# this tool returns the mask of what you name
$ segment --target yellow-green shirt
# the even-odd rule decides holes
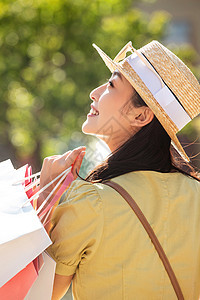
[[[153,299],[171,300],[177,299],[171,283],[160,259],[149,237],[133,211],[124,199],[111,187],[98,183],[94,184],[78,179],[71,184],[69,189],[63,196],[63,201],[55,210],[53,216],[53,227],[50,234],[53,244],[47,249],[56,262],[56,273],[62,275],[71,275],[75,273],[72,290],[75,300],[130,300]],[[111,179],[125,188],[135,200],[150,223],[167,255],[178,280],[186,300],[197,300],[200,295],[200,183],[180,173],[162,173],[150,171],[139,171],[128,173]]]

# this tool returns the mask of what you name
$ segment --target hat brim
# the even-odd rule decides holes
[[[114,61],[105,53],[97,46],[94,43],[93,46],[97,51],[112,74],[116,69],[129,81],[129,82],[145,102],[153,112],[168,134],[172,140],[172,144],[176,150],[181,156],[185,161],[189,162],[190,160],[177,137],[176,134],[178,132],[178,128],[176,126],[163,109],[156,100],[152,94],[138,75],[134,70],[128,63],[125,59],[119,63]]]

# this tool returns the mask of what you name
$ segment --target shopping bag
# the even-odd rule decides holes
[[[43,256],[41,253],[39,256],[30,263],[23,269],[7,282],[0,288],[0,299],[3,300],[14,300],[12,299],[20,300],[24,299],[26,295],[35,281],[38,276],[38,274],[40,270],[44,264]]]
[[[54,260],[47,254],[49,253],[44,252],[43,255],[44,260],[44,264],[41,270],[40,270],[37,278],[30,289],[24,300],[34,300],[38,299],[47,300],[51,300],[53,288],[56,264]]]
[[[9,161],[0,163],[0,225],[1,230],[0,237],[0,287],[22,270],[30,263],[52,243],[50,239],[31,204],[27,202],[28,199],[23,186],[19,184],[17,185],[13,185],[19,178],[23,178],[25,173],[25,168],[21,168],[17,170],[14,169]],[[26,205],[22,206],[24,202]]]
[[[48,214],[52,208],[57,203],[63,192],[67,190],[71,183],[74,179],[72,173],[67,168],[63,173],[58,175],[55,179],[40,190],[38,184],[40,180],[36,180],[37,185],[31,180],[32,176],[31,168],[27,165],[17,170],[13,168],[12,164],[9,160],[0,164],[0,192],[1,196],[0,205],[0,227],[4,226],[5,231],[0,233],[0,257],[5,257],[4,261],[0,258],[0,268],[4,270],[0,276],[0,286],[4,285],[0,290],[0,299],[4,299],[9,300],[9,297],[22,300],[30,289],[29,296],[40,290],[37,288],[32,292],[32,284],[37,281],[37,285],[44,281],[48,287],[48,294],[45,288],[43,291],[45,299],[51,299],[52,288],[55,269],[55,262],[46,254],[44,254],[46,263],[43,267],[44,269],[37,280],[38,272],[41,268],[37,255],[51,244],[50,240],[38,218],[39,211],[35,212],[31,204],[44,189],[55,181],[60,178],[57,184],[46,199],[46,204],[50,197],[53,197],[42,215]],[[24,177],[23,184],[13,185],[18,179]],[[46,270],[47,274],[43,277],[42,275]],[[54,195],[55,190],[57,190],[56,194]],[[59,185],[59,191],[57,189]],[[41,213],[41,208],[39,208]],[[42,284],[41,289],[44,284]]]

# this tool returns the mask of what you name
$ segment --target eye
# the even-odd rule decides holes
[[[113,87],[114,87],[113,82],[110,80],[108,81],[110,86]]]

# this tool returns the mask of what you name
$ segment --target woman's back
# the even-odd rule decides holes
[[[73,282],[74,299],[103,299],[107,300],[114,299],[176,299],[172,285],[157,253],[146,232],[132,210],[124,199],[113,189],[103,184],[98,183],[94,184],[80,180],[76,180],[72,184],[63,202],[56,210],[54,214],[55,226],[50,234],[54,243],[50,250],[51,255],[57,262],[57,273],[63,275],[70,275],[76,272]],[[200,241],[200,203],[199,199],[200,183],[180,173],[162,173],[150,171],[138,171],[128,173],[114,178],[111,180],[123,186],[127,190],[137,203],[150,223],[166,253],[182,289],[185,299],[198,299],[200,292]]]

